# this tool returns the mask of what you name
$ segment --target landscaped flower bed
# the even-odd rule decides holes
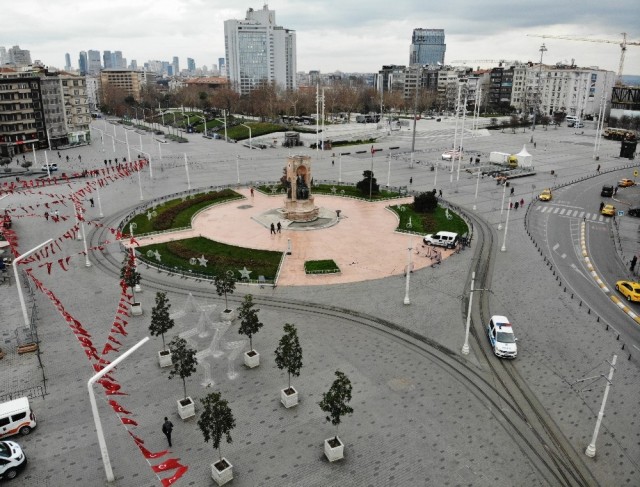
[[[305,274],[316,274],[339,273],[340,270],[336,263],[330,259],[325,260],[314,260],[305,262]]]

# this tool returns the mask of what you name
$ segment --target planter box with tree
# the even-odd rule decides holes
[[[168,345],[172,355],[172,369],[169,375],[169,379],[175,376],[179,376],[183,380],[184,399],[178,400],[178,411],[180,416],[183,420],[195,415],[195,405],[193,399],[187,396],[186,387],[186,378],[190,377],[196,370],[197,360],[196,351],[188,347],[187,341],[179,337],[175,337]]]
[[[327,459],[331,462],[344,458],[344,445],[338,437],[338,427],[341,422],[342,416],[353,413],[353,408],[347,405],[351,401],[352,395],[352,386],[350,381],[346,375],[340,371],[335,371],[336,378],[328,392],[324,393],[322,400],[319,404],[320,408],[327,414],[326,420],[336,426],[336,434],[334,438],[326,439],[324,443],[324,449]]]
[[[131,251],[126,253],[120,273],[121,285],[124,288],[128,287],[131,288],[133,299],[131,306],[131,314],[134,316],[142,315],[142,308],[141,303],[137,302],[135,296],[135,287],[141,282],[141,275],[136,271],[134,251],[132,248]]]
[[[155,301],[156,305],[152,308],[151,315],[151,323],[149,327],[150,333],[153,336],[162,336],[163,350],[158,352],[158,355],[160,367],[167,367],[172,365],[171,352],[166,349],[164,334],[174,327],[174,320],[170,317],[169,310],[171,306],[165,292],[157,292]]]
[[[232,321],[234,317],[234,310],[230,309],[228,305],[227,294],[231,294],[234,292],[236,280],[233,271],[229,270],[214,277],[214,282],[218,296],[224,296],[225,300],[225,308],[221,313],[221,317],[222,321]]]
[[[211,465],[213,479],[219,486],[228,482],[233,479],[232,465],[221,455],[220,444],[223,436],[226,436],[227,443],[231,443],[232,439],[230,433],[235,426],[235,420],[227,401],[222,399],[219,392],[209,393],[204,399],[201,399],[203,410],[197,423],[204,437],[205,442],[212,441],[213,448],[218,451],[219,460]]]
[[[291,385],[291,375],[299,376],[302,365],[302,350],[299,342],[295,325],[291,324],[284,324],[284,330],[285,334],[281,337],[278,347],[275,352],[276,357],[275,360],[277,367],[281,370],[286,370],[288,373],[288,387],[281,390],[281,402],[287,409],[298,404],[298,393]]]
[[[240,334],[245,335],[249,338],[250,344],[249,351],[244,353],[244,362],[247,367],[252,368],[259,366],[259,353],[253,349],[252,342],[252,336],[258,332],[263,325],[264,324],[259,321],[257,313],[260,309],[254,309],[255,304],[253,302],[251,294],[246,294],[239,311],[240,326],[238,332]]]

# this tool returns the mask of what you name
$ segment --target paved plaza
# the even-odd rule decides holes
[[[106,255],[122,259],[115,237],[95,243],[137,206],[185,189],[233,184],[246,199],[219,206],[195,219],[193,232],[234,245],[285,250],[290,239],[293,247],[276,288],[240,285],[229,300],[235,307],[246,293],[254,294],[265,326],[252,340],[262,359],[257,370],[242,366],[243,336],[216,318],[225,303],[210,284],[141,267],[143,317],[131,317],[109,361],[147,335],[156,290],[167,290],[177,322],[169,337],[182,334],[202,353],[197,372],[187,380],[187,393],[197,400],[218,389],[229,402],[237,421],[232,444],[222,444],[222,453],[234,466],[234,486],[412,485],[463,486],[553,485],[537,458],[528,453],[505,420],[509,412],[508,400],[481,392],[483,380],[491,381],[478,352],[487,341],[472,342],[470,356],[461,355],[468,281],[474,260],[474,245],[432,267],[419,238],[393,232],[395,217],[383,204],[359,203],[333,196],[316,196],[317,205],[342,212],[338,223],[316,232],[287,230],[275,236],[255,217],[276,206],[280,197],[248,192],[251,185],[279,179],[288,154],[311,155],[314,180],[357,182],[372,164],[380,185],[407,186],[412,193],[441,188],[445,199],[490,222],[501,245],[504,232],[498,232],[502,188],[489,178],[477,179],[467,157],[459,173],[439,157],[453,142],[454,121],[418,121],[416,158],[410,162],[411,131],[390,133],[360,123],[327,129],[332,140],[374,132],[381,152],[372,157],[367,147],[319,152],[307,148],[251,150],[241,145],[189,135],[189,144],[159,144],[147,135],[128,135],[135,145],[127,150],[122,127],[97,121],[93,145],[61,152],[61,171],[104,168],[104,161],[144,152],[152,158],[139,183],[136,175],[110,182],[99,190],[104,217],[85,199],[88,241],[102,248],[89,251],[90,267],[86,267],[82,240],[66,239],[50,270],[33,263],[34,274],[89,334],[100,355],[110,336],[120,294],[117,275],[109,269]],[[637,485],[640,442],[637,405],[640,389],[637,360],[627,360],[615,336],[561,291],[523,228],[524,209],[510,212],[506,249],[496,255],[490,299],[492,313],[510,316],[519,338],[519,357],[513,364],[602,485]],[[176,402],[182,395],[181,379],[169,380],[156,361],[162,339],[152,338],[113,373],[124,395],[106,396],[99,385],[95,389],[117,486],[156,486],[175,472],[154,472],[152,467],[173,457],[189,469],[174,485],[212,485],[210,466],[218,454],[203,440],[194,417],[183,422],[177,415]],[[29,306],[35,301],[47,395],[31,399],[39,424],[30,436],[16,438],[29,457],[29,466],[12,484],[18,486],[107,485],[85,385],[94,371],[83,349],[51,298],[38,291],[26,294]],[[490,151],[519,152],[524,144],[532,155],[537,175],[513,182],[516,196],[528,204],[541,189],[595,171],[592,128],[579,133],[565,127],[514,133],[480,130],[476,137],[465,133],[464,150],[486,162]],[[20,253],[63,234],[73,225],[72,207],[54,202],[85,184],[86,180],[10,195],[2,204],[21,209],[14,219]],[[44,385],[35,354],[17,355],[14,334],[24,327],[14,279],[0,286],[3,348],[1,395],[37,390]],[[325,460],[322,441],[336,433],[317,405],[338,370],[345,372],[353,384],[353,415],[344,418],[338,433],[345,444],[345,460],[332,464]],[[281,406],[278,392],[287,385],[287,375],[275,367],[274,354],[285,322],[297,325],[303,352],[303,372],[291,382],[300,391],[301,403],[291,410]],[[620,354],[594,461],[581,455],[591,438],[604,387],[585,390],[574,381],[609,370],[605,362],[616,352]],[[299,269],[308,258],[333,258],[344,271],[338,276],[313,276],[311,282]],[[129,433],[134,433],[151,453],[168,449],[161,427],[165,415],[175,424],[172,449],[159,459],[146,458]],[[604,140],[599,159],[604,171],[624,163],[615,157],[618,144]],[[414,246],[408,305],[404,305],[407,246]],[[107,401],[115,399],[138,425],[124,425]],[[56,222],[42,218],[47,203],[69,220]],[[115,152],[108,137],[102,146],[100,132],[116,134]]]

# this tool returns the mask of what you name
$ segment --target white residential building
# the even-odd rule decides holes
[[[232,87],[241,94],[249,93],[254,88],[266,83],[275,83],[285,89],[295,89],[297,85],[296,80],[296,35],[294,30],[287,29],[276,25],[275,12],[265,4],[261,10],[248,9],[245,20],[228,20],[224,22],[225,40],[225,51],[228,75]]]

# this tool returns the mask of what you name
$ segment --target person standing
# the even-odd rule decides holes
[[[516,211],[517,211],[517,210],[519,207],[519,203],[520,202],[516,201],[514,206]]]
[[[274,223],[271,223],[270,228],[270,233],[272,234],[276,234],[276,231]]]
[[[414,178],[410,177],[409,184],[411,185],[413,181],[413,179]]]
[[[636,257],[635,254],[630,263],[630,268],[631,272],[633,272],[636,264],[637,262],[637,255]]]
[[[599,164],[598,163],[596,170],[598,172],[600,172],[601,165]]]
[[[442,198],[443,194],[441,188],[439,191],[439,197]]]
[[[164,422],[162,426],[162,431],[165,435],[168,441],[170,448],[172,445],[171,437],[173,426],[172,422],[166,417],[165,416],[164,421]]]
[[[522,197],[520,201],[520,206],[523,207],[524,207],[524,200]]]
[[[282,226],[280,221],[278,221],[277,226],[277,233],[281,233],[281,230]]]
[[[94,207],[94,200],[91,196],[91,198],[89,198],[89,200],[91,207]]]
[[[45,211],[44,216],[47,221],[49,220],[49,215],[48,211]]]
[[[601,201],[599,209],[600,211],[600,213],[603,209],[604,208],[605,204],[606,203],[602,202]]]
[[[250,195],[253,199],[254,195],[254,188],[252,187],[250,187]]]

